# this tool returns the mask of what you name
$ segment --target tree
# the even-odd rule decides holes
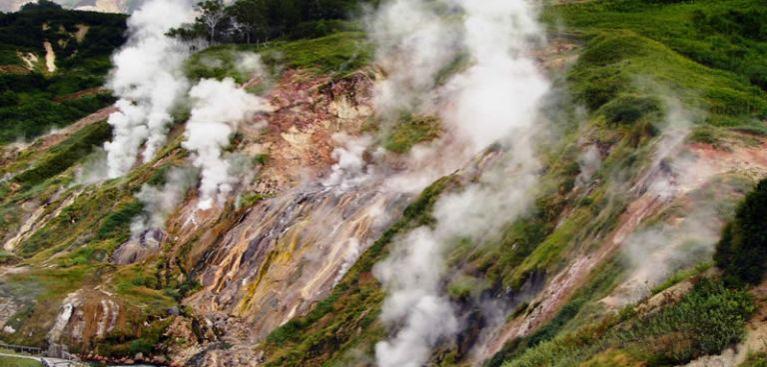
[[[271,36],[279,36],[284,35],[289,28],[298,24],[301,20],[301,9],[295,0],[267,0],[267,13]]]
[[[36,2],[31,2],[24,5],[20,10],[24,12],[36,11],[53,10],[63,10],[62,6],[52,1],[46,0],[39,0]]]
[[[737,209],[735,219],[724,228],[720,241],[717,245],[714,259],[718,267],[723,270],[726,280],[730,283],[740,284],[744,283],[757,284],[761,281],[767,268],[767,178],[759,183],[753,192],[749,193]]]
[[[244,36],[246,43],[250,44],[253,37],[257,43],[268,36],[269,27],[267,17],[267,4],[265,0],[239,0],[230,6],[227,11],[232,20],[232,26],[236,31]]]
[[[197,22],[204,24],[207,28],[210,42],[213,43],[216,39],[216,34],[219,27],[226,18],[225,6],[222,0],[206,0],[197,4],[197,10],[202,14],[197,18]]]

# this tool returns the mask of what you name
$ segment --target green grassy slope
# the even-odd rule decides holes
[[[734,29],[725,34],[707,25],[722,17],[728,22],[742,12],[763,20],[763,4],[756,1],[601,1],[550,6],[543,15],[555,33],[560,25],[580,43],[580,56],[558,85],[569,92],[572,100],[563,99],[561,108],[570,112],[563,123],[565,137],[560,145],[545,153],[545,171],[534,212],[509,226],[496,242],[475,246],[456,247],[449,262],[482,285],[476,292],[501,296],[509,289],[521,289],[537,276],[560,271],[571,253],[595,245],[601,234],[611,230],[628,203],[616,176],[629,181],[647,164],[652,150],[648,143],[653,142],[663,124],[662,118],[675,98],[695,113],[691,115],[696,127],[692,138],[712,142],[735,131],[764,134],[767,99],[757,69],[748,67],[764,60],[764,37],[751,37],[751,28]],[[743,335],[743,325],[753,310],[753,303],[743,290],[726,288],[716,280],[704,280],[687,298],[653,318],[640,318],[627,313],[624,319],[602,319],[602,308],[595,302],[609,293],[622,277],[623,266],[610,261],[571,299],[555,318],[530,338],[508,346],[489,365],[546,365],[560,358],[564,366],[584,362],[600,365],[683,362],[701,354],[716,353]],[[293,366],[305,364],[342,365],[351,348],[372,353],[372,346],[383,331],[371,315],[379,310],[381,297],[377,282],[360,266],[361,272],[346,277],[343,284],[365,282],[365,286],[343,287],[306,317],[295,320],[274,332],[266,342],[270,365]],[[578,172],[576,148],[585,131],[600,144],[613,147],[595,181],[601,183],[584,196],[570,194]],[[438,350],[432,362],[438,365],[454,365],[465,357],[460,346],[446,346]],[[683,344],[677,351],[665,343],[653,351],[613,352],[614,347],[627,343],[635,346],[656,343],[658,338]],[[462,305],[461,279],[453,279],[447,286],[455,304]],[[690,326],[702,323],[694,315],[703,311],[716,316],[718,324],[706,324],[690,331]],[[586,122],[581,124],[573,111],[576,106],[586,106]],[[685,279],[699,272],[687,270],[674,280]],[[760,60],[755,63],[743,62],[744,54]],[[523,315],[528,305],[520,304],[516,315]],[[721,44],[740,52],[720,52]],[[361,333],[358,338],[348,333],[351,329]],[[347,302],[365,294],[363,301]]]
[[[670,97],[698,110],[694,138],[712,143],[736,133],[766,134],[767,102],[761,65],[767,58],[767,42],[761,29],[765,5],[758,1],[626,1],[613,0],[550,6],[543,15],[550,25],[564,24],[568,36],[575,36],[581,57],[557,82],[557,91],[564,96],[555,103],[565,113],[557,121],[563,141],[541,154],[544,167],[533,212],[508,226],[490,243],[456,245],[447,262],[462,275],[446,281],[446,291],[457,306],[469,308],[473,296],[507,297],[562,269],[574,253],[597,245],[601,236],[615,228],[617,219],[627,206],[623,181],[634,180],[649,159]],[[128,176],[96,186],[76,185],[74,167],[110,135],[106,123],[90,125],[59,145],[0,168],[13,176],[0,184],[0,235],[21,225],[17,206],[31,200],[48,203],[47,215],[68,195],[78,191],[79,196],[60,216],[38,229],[13,255],[0,252],[0,261],[32,266],[29,272],[12,276],[10,284],[0,284],[0,292],[13,294],[27,303],[9,324],[21,331],[8,341],[42,344],[47,330],[42,320],[54,318],[58,303],[72,291],[100,286],[115,292],[128,309],[128,320],[104,341],[90,346],[103,355],[120,356],[154,352],[163,339],[167,309],[176,306],[192,285],[183,274],[167,272],[170,263],[180,264],[187,260],[160,257],[143,264],[118,266],[108,263],[112,251],[129,236],[129,219],[142,208],[133,196],[143,183],[156,179],[163,169],[186,159],[177,137],[155,161],[137,168]],[[681,363],[701,354],[715,353],[743,337],[743,325],[754,310],[754,302],[744,289],[726,287],[714,278],[696,278],[698,286],[682,300],[646,317],[628,309],[619,315],[605,317],[598,300],[608,294],[623,277],[621,264],[615,260],[603,264],[550,321],[526,338],[510,342],[488,365],[632,365]],[[370,269],[387,255],[387,246],[398,234],[431,221],[430,209],[442,191],[455,189],[456,182],[448,176],[430,186],[360,259],[326,300],[316,304],[308,315],[294,319],[273,332],[263,344],[268,366],[347,365],[353,350],[372,354],[373,345],[387,334],[378,319],[384,293]],[[87,106],[73,110],[56,98],[103,81],[105,54],[69,55],[62,49],[62,71],[50,76],[44,72],[0,74],[0,116],[7,115],[0,130],[0,143],[36,136],[52,126],[60,126],[106,102],[74,99]],[[191,79],[231,77],[245,81],[233,67],[237,51],[258,51],[276,74],[283,67],[300,68],[312,75],[342,76],[365,67],[371,60],[371,48],[363,33],[351,29],[314,39],[273,41],[261,46],[219,45],[191,57],[187,69]],[[416,142],[438,136],[438,121],[406,115],[384,143],[392,151],[405,152]],[[579,139],[585,137],[611,149],[588,192],[574,190],[578,170]],[[433,361],[437,365],[458,365],[465,360],[470,337],[460,343],[440,346]],[[39,53],[40,38],[12,47]],[[680,272],[675,281],[698,277],[702,267]],[[520,301],[511,317],[523,316],[532,306]],[[14,54],[4,53],[0,63],[18,64]],[[145,322],[151,326],[138,330],[132,326]],[[36,115],[37,111],[52,111],[51,116]]]
[[[759,1],[601,1],[550,6],[543,16],[552,24],[559,24],[582,41],[581,56],[567,74],[567,83],[576,101],[586,106],[592,129],[601,129],[602,141],[617,132],[624,132],[623,140],[605,161],[600,176],[610,167],[635,169],[642,166],[630,162],[641,161],[642,147],[655,135],[665,98],[679,99],[688,109],[700,111],[691,118],[697,125],[690,139],[711,143],[735,130],[764,135],[767,100],[763,88],[759,66],[765,60],[767,40],[741,18],[756,19],[762,24],[767,20],[766,6]],[[629,307],[620,316],[595,317],[596,301],[606,294],[597,292],[588,295],[585,305],[578,292],[555,318],[530,337],[512,342],[487,364],[491,366],[612,366],[669,365],[683,363],[701,355],[718,353],[743,337],[745,323],[754,310],[754,301],[745,290],[725,287],[717,278],[694,278],[705,266],[693,270],[684,270],[654,292],[659,291],[680,280],[693,277],[698,285],[679,302],[666,305],[658,314],[643,315]],[[602,270],[590,282],[609,282]],[[699,314],[709,315],[704,319],[694,319]]]
[[[5,14],[0,12],[0,145],[20,139],[31,139],[44,133],[51,129],[64,126],[113,102],[112,98],[104,92],[93,91],[89,93],[74,94],[87,89],[101,87],[104,83],[106,74],[111,66],[109,58],[112,52],[124,42],[125,15],[74,11],[30,5],[24,11]],[[49,41],[56,56],[57,71],[50,73],[45,66],[45,50],[42,44]],[[27,70],[27,66],[21,58],[32,53],[38,60],[31,70]]]

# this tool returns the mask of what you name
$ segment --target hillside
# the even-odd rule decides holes
[[[54,350],[63,348],[90,362],[191,366],[763,366],[767,360],[766,212],[767,174],[767,6],[761,0],[632,0],[521,2],[432,2],[416,0],[365,2],[362,12],[351,1],[295,2],[295,9],[283,10],[277,2],[250,2],[220,11],[214,1],[195,14],[183,1],[155,0],[129,16],[67,10],[44,1],[15,13],[0,13],[0,325],[0,341]],[[219,30],[203,20],[219,11],[228,16]]]
[[[28,141],[56,128],[60,128],[111,104],[114,100],[100,88],[104,85],[105,77],[111,66],[109,59],[112,52],[124,42],[125,16],[68,11],[51,4],[49,5],[28,5],[23,12],[4,14],[0,13],[0,117],[2,124],[0,143],[4,144]]]

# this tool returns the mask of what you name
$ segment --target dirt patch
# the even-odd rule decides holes
[[[95,112],[60,130],[55,131],[38,139],[34,144],[34,147],[40,149],[46,149],[55,145],[70,137],[71,135],[85,127],[107,119],[109,115],[117,110],[114,106],[108,106],[110,107],[103,108]]]
[[[55,52],[53,50],[51,43],[47,41],[46,40],[43,44],[44,48],[46,52],[45,58],[46,62],[46,67],[48,72],[52,73],[56,71],[56,66],[55,62],[56,58]]]
[[[82,43],[86,36],[90,28],[91,27],[85,24],[76,24],[77,30],[74,34],[75,38],[78,43]]]
[[[0,65],[0,74],[27,74],[30,70],[20,65]]]
[[[37,55],[33,53],[29,52],[24,53],[20,52],[17,52],[18,57],[22,60],[26,68],[30,71],[34,71],[35,68],[39,60]]]
[[[70,94],[62,96],[55,97],[53,101],[60,102],[69,100],[73,100],[89,96],[92,96],[101,94],[105,94],[110,93],[108,89],[101,87],[90,88],[86,89]]]

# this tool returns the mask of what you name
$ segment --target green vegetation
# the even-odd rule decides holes
[[[0,265],[10,265],[15,263],[19,261],[19,258],[13,254],[1,249],[0,250]]]
[[[577,292],[552,320],[529,336],[515,339],[506,345],[484,365],[488,367],[501,367],[505,361],[518,357],[526,351],[554,338],[561,333],[574,330],[579,319],[586,319],[583,315],[589,312],[590,302],[606,296],[616,283],[620,269],[620,264],[616,261],[611,261],[597,270],[597,275],[581,288]],[[527,304],[522,304],[518,312],[523,314],[526,310]]]
[[[756,354],[750,354],[746,361],[739,365],[739,367],[767,367],[767,353],[758,353]]]
[[[685,363],[700,356],[717,353],[741,339],[745,332],[745,324],[755,309],[753,301],[745,291],[726,288],[720,280],[702,279],[693,289],[678,302],[664,306],[661,310],[641,315],[630,309],[599,323],[584,326],[574,332],[562,335],[538,345],[503,365],[507,367],[528,366],[574,366],[586,362],[590,363],[605,358],[605,354],[621,353],[634,360],[644,361],[650,366],[673,365]]]
[[[54,128],[62,127],[112,103],[114,99],[102,91],[94,89],[88,93],[76,93],[84,90],[100,87],[104,84],[105,76],[111,65],[109,57],[114,50],[124,42],[125,15],[64,10],[52,3],[45,2],[39,4],[31,3],[25,6],[23,11],[8,14],[0,13],[0,66],[13,64],[19,72],[0,72],[0,145],[20,139],[32,139]],[[56,56],[57,72],[51,73],[45,70],[43,41],[49,41]],[[32,70],[28,71],[17,53],[32,54],[39,60]]]
[[[687,107],[707,113],[690,113],[696,124],[692,141],[714,144],[737,129],[766,134],[767,98],[765,94],[765,13],[756,1],[653,1],[609,0],[565,3],[547,8],[545,18],[564,22],[578,39],[580,56],[559,81],[579,105],[587,106],[586,114],[577,114],[569,99],[555,103],[569,104],[556,133],[563,133],[561,144],[541,152],[541,174],[531,211],[480,243],[460,241],[448,253],[447,265],[459,275],[446,281],[445,291],[458,307],[472,308],[474,299],[532,294],[575,256],[591,255],[619,223],[629,201],[627,186],[645,165],[652,152],[651,142],[677,98]],[[0,251],[0,263],[30,265],[30,272],[11,275],[0,289],[25,298],[25,307],[8,323],[20,331],[13,337],[41,344],[62,299],[75,290],[99,287],[120,299],[124,319],[115,331],[89,348],[108,356],[158,353],[170,319],[166,310],[179,305],[184,296],[198,289],[193,270],[204,253],[194,254],[199,237],[164,245],[178,252],[163,252],[141,263],[120,266],[109,263],[111,253],[128,238],[130,221],[144,208],[133,196],[143,183],[162,185],[166,171],[186,155],[175,142],[163,149],[163,159],[137,167],[128,176],[85,187],[73,183],[73,167],[111,135],[108,124],[101,122],[87,126],[53,147],[29,150],[1,168],[9,179],[0,183],[0,229],[3,235],[22,225],[18,205],[29,202],[49,215],[72,195],[78,195],[57,217],[47,218],[12,254]],[[628,307],[618,315],[606,315],[602,302],[624,278],[623,268],[616,258],[602,263],[571,293],[551,319],[525,337],[514,340],[489,362],[489,366],[654,366],[684,363],[696,357],[721,351],[741,339],[755,305],[745,289],[731,287],[734,279],[755,284],[763,275],[767,250],[762,241],[767,235],[757,219],[767,215],[767,184],[761,184],[742,206],[719,246],[717,265],[725,271],[724,280],[698,279],[709,264],[682,270],[653,290],[655,294],[685,279],[698,284],[680,300],[668,300],[652,312]],[[273,75],[287,67],[337,79],[368,65],[373,51],[359,25],[344,19],[358,2],[349,0],[238,0],[228,7],[214,0],[201,3],[202,16],[194,25],[172,32],[181,37],[203,36],[214,41],[236,42],[212,47],[191,56],[186,69],[191,79],[231,77],[241,83],[251,77],[236,69],[240,52],[258,52]],[[372,354],[373,345],[387,334],[378,320],[385,293],[372,274],[372,267],[386,256],[390,243],[414,227],[432,224],[431,209],[441,193],[459,185],[453,177],[443,178],[425,190],[360,258],[325,300],[272,332],[258,348],[264,348],[267,365],[349,365],[345,359],[355,353]],[[53,127],[64,126],[112,101],[106,94],[75,93],[101,84],[109,63],[106,56],[123,38],[89,38],[124,26],[124,17],[115,16],[119,24],[92,24],[83,42],[71,39],[78,23],[56,23],[49,15],[67,12],[45,3],[26,8],[27,15],[0,16],[0,27],[25,27],[27,16],[44,36],[70,40],[57,51],[61,71],[51,75],[39,67],[31,72],[0,74],[0,143],[33,138]],[[416,144],[437,138],[442,132],[438,119],[406,113],[379,142],[391,152],[406,153]],[[606,156],[591,182],[578,186],[579,156],[585,143],[596,145]],[[0,64],[22,65],[15,51],[40,53],[41,38],[32,33],[27,43],[0,48]],[[441,344],[432,362],[439,365],[458,364],[473,341]],[[243,210],[229,208],[213,230],[218,237]],[[523,318],[538,305],[522,299],[508,318]],[[460,56],[440,74],[438,84],[471,61]],[[248,192],[240,197],[240,208],[251,206],[266,197]],[[204,25],[204,17],[224,13],[224,20],[213,26]],[[266,155],[253,158],[256,165],[268,162]],[[476,324],[468,317],[467,336]],[[45,19],[51,30],[44,32],[40,19]],[[756,356],[749,366],[760,366]]]
[[[492,279],[501,273],[505,284],[517,288],[525,285],[537,275],[559,270],[564,257],[574,248],[591,246],[593,235],[609,231],[625,208],[625,192],[615,186],[616,173],[638,172],[649,158],[647,145],[663,125],[666,113],[680,104],[691,111],[688,116],[697,126],[692,140],[716,144],[727,129],[766,133],[762,120],[767,114],[767,96],[747,70],[733,66],[740,56],[720,51],[721,42],[707,35],[696,23],[703,13],[711,23],[719,15],[738,18],[737,12],[764,14],[756,1],[637,1],[609,0],[560,4],[547,7],[544,17],[553,24],[566,24],[570,33],[582,41],[579,58],[567,72],[565,82],[577,102],[587,107],[589,121],[583,130],[595,132],[589,138],[612,148],[596,175],[608,184],[592,188],[588,195],[574,201],[566,195],[572,187],[567,162],[574,162],[565,154],[554,154],[551,161],[560,171],[549,171],[543,179],[535,214],[513,224],[499,243],[482,250],[484,261],[472,264]],[[620,278],[620,269],[595,271],[589,284],[578,290],[554,318],[528,337],[514,340],[492,359],[489,365],[530,366],[616,366],[664,365],[682,363],[698,356],[717,352],[741,338],[753,304],[744,290],[727,288],[722,282],[705,280],[680,302],[663,307],[660,312],[639,315],[630,308],[618,318],[602,319],[597,300],[612,288],[611,283]],[[752,37],[746,43],[734,33],[727,42],[740,45],[764,60],[764,38]],[[701,265],[681,271],[652,291],[658,292],[680,281],[698,275],[711,264]],[[706,62],[701,55],[720,53],[730,64]],[[713,321],[708,323],[691,315],[705,310]],[[510,317],[523,317],[528,304],[522,304]],[[570,208],[564,218],[558,218],[563,208]],[[691,43],[706,51],[694,53]],[[600,283],[599,291],[588,288]],[[604,271],[612,276],[603,279]]]
[[[107,217],[106,217],[98,231],[98,239],[104,239],[113,238],[118,242],[122,242],[128,239],[129,232],[129,228],[125,223],[130,223],[133,218],[141,213],[143,209],[143,204],[136,200],[115,208]]]
[[[273,65],[284,65],[294,68],[312,70],[318,73],[341,74],[352,72],[367,64],[371,60],[372,50],[365,37],[363,32],[342,32],[318,38],[288,42],[272,42],[262,53],[265,63]]]
[[[569,77],[576,97],[593,111],[600,110],[608,121],[634,123],[644,116],[655,117],[659,107],[653,95],[667,95],[680,98],[686,105],[709,112],[707,121],[715,125],[765,130],[757,120],[767,115],[767,100],[759,85],[752,83],[752,72],[736,65],[745,65],[744,54],[762,60],[751,65],[763,64],[767,57],[767,42],[734,34],[725,38],[697,25],[702,14],[710,21],[720,16],[729,17],[737,9],[744,9],[755,17],[763,12],[756,11],[758,1],[703,1],[656,4],[649,2],[613,0],[607,1],[569,4],[550,8],[545,17],[551,20],[560,19],[586,40],[585,48]],[[722,62],[706,62],[715,59]]]
[[[260,46],[248,45],[222,45],[209,48],[192,56],[187,63],[187,73],[191,79],[209,78],[222,79],[226,77],[230,77],[240,82],[246,81],[250,76],[238,71],[234,64],[240,52],[258,52],[266,65],[270,67],[272,75],[286,67],[304,70],[320,75],[325,74],[342,76],[356,70],[369,63],[372,54],[371,49],[362,32],[340,32],[323,37],[312,39],[293,41],[274,41]]]
[[[111,137],[111,126],[104,122],[100,122],[89,126],[78,131],[69,139],[63,143],[56,146],[39,159],[36,165],[14,177],[14,181],[26,187],[33,186],[64,171],[73,164],[86,156],[96,147],[101,145]]]
[[[18,140],[29,140],[45,133],[52,129],[64,126],[113,103],[114,99],[106,94],[99,94],[56,102],[38,94],[19,94],[7,90],[2,96],[12,98],[12,101],[6,104],[0,101],[0,137],[0,144],[12,142]],[[4,77],[0,74],[0,83]]]
[[[723,270],[727,281],[736,284],[757,284],[761,282],[767,269],[767,221],[767,180],[760,181],[754,191],[748,194],[737,210],[735,219],[724,228],[720,241],[717,245],[714,259],[718,267]]]
[[[711,268],[712,264],[709,262],[703,262],[691,268],[687,269],[683,269],[675,273],[670,277],[660,284],[652,289],[652,294],[656,294],[661,292],[673,286],[682,281],[690,278],[694,276],[698,275]]]
[[[389,134],[384,140],[383,145],[387,150],[397,153],[406,153],[414,145],[419,143],[433,140],[439,137],[441,130],[440,122],[438,118],[430,116],[418,116],[410,114],[406,114],[397,123]]]
[[[767,11],[759,0],[741,0],[719,1],[714,0],[692,1],[654,1],[608,0],[561,7],[568,26],[581,30],[630,30],[667,45],[675,51],[701,64],[714,68],[729,71],[742,76],[742,80],[763,87],[766,74],[767,37],[765,39]]]
[[[341,21],[359,10],[359,5],[368,1],[362,0],[238,0],[228,5],[222,0],[205,0],[196,4],[199,15],[193,23],[171,31],[171,35],[185,39],[202,38],[213,42],[246,43],[267,41],[277,38],[297,39],[321,37],[343,29],[345,24]]]
[[[15,357],[0,355],[0,365],[7,367],[42,367],[43,365],[38,361],[34,359],[27,358],[21,357]]]

